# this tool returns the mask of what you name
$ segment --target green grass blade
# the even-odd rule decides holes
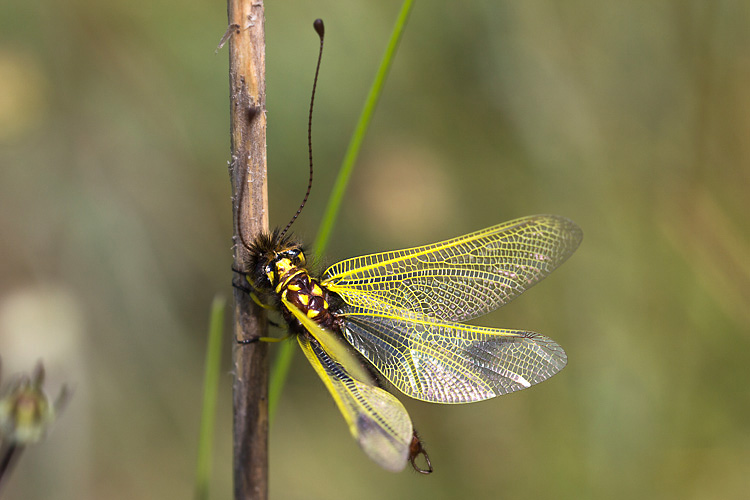
[[[329,199],[314,246],[314,251],[319,255],[325,252],[334,225],[354,166],[358,157],[361,146],[372,118],[373,113],[381,95],[384,84],[406,25],[407,20],[414,0],[405,0],[403,4],[389,41],[388,45],[360,116]],[[295,348],[295,342],[285,342],[281,344],[270,375],[269,400],[269,422],[273,421],[276,409],[286,378]]]
[[[201,500],[208,499],[210,477],[211,473],[212,454],[220,370],[222,341],[224,326],[225,309],[226,301],[222,296],[216,296],[213,301],[211,309],[208,340],[205,363],[203,401],[199,438],[198,455],[195,484],[195,500]]]

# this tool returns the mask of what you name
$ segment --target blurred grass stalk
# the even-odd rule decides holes
[[[358,157],[364,137],[369,127],[375,109],[382,93],[383,87],[395,56],[396,51],[403,34],[414,0],[405,0],[402,6],[394,27],[387,47],[361,113],[356,127],[349,144],[343,161],[328,202],[314,245],[314,251],[317,256],[325,252],[355,163]],[[296,346],[296,342],[285,342],[280,344],[270,375],[269,396],[269,422],[273,422],[274,415],[286,380]]]
[[[209,499],[209,486],[211,471],[213,443],[221,360],[221,350],[223,335],[226,300],[221,296],[215,296],[211,308],[205,364],[203,391],[203,400],[198,449],[197,465],[195,481],[195,500]]]

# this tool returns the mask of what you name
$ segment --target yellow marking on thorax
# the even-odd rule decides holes
[[[308,306],[309,302],[309,296],[306,294],[302,294],[298,295],[299,300],[304,306]],[[291,289],[291,285],[290,287],[287,289]]]
[[[279,272],[280,276],[282,276],[287,273],[295,267],[289,258],[284,258],[278,260],[275,265],[277,271]]]
[[[306,271],[304,269],[296,268],[298,270],[295,272],[293,272],[287,276],[279,283],[275,289],[276,293],[281,293],[282,290],[285,289],[290,280],[301,274],[306,274]],[[295,286],[294,284],[289,286]]]
[[[307,311],[307,315],[311,320],[320,314],[320,311],[312,309],[310,309]]]
[[[318,296],[322,296],[323,294],[323,292],[319,285],[317,283],[313,283],[312,294]]]

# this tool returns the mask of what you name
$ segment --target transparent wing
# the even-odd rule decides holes
[[[545,380],[561,370],[568,361],[563,349],[551,339],[532,332],[487,328],[435,320],[424,315],[392,308],[389,314],[381,314],[352,307],[343,315],[347,339],[361,353],[396,387],[405,394],[416,399],[441,403],[464,403],[483,400],[526,388]]]
[[[574,252],[582,240],[582,232],[574,222],[560,216],[540,215],[515,220],[447,241],[410,249],[374,254],[345,260],[332,266],[324,273],[323,284],[341,297],[348,305],[379,311],[387,310],[389,304],[397,304],[405,309],[447,321],[465,321],[485,314],[507,303],[548,275]]]
[[[317,341],[332,359],[346,367],[351,377],[367,385],[376,385],[368,371],[362,367],[360,361],[351,351],[351,346],[339,336],[332,332],[323,328],[311,319],[302,311],[286,299],[282,297],[282,303]]]
[[[358,362],[352,363],[355,358],[350,354],[346,355],[347,360],[343,360],[336,355],[344,345],[331,348],[323,343],[335,337],[331,332],[327,332],[291,304],[285,303],[311,334],[313,338],[300,335],[298,341],[309,362],[323,381],[348,424],[351,433],[368,456],[385,469],[396,472],[402,470],[406,465],[413,431],[411,421],[407,412],[401,403],[392,395],[380,388],[373,386],[369,375],[365,375]],[[351,373],[362,373],[362,380],[357,380]]]

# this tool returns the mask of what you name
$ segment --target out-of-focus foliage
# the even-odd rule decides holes
[[[477,324],[542,331],[566,347],[570,364],[560,375],[534,389],[469,406],[440,406],[404,400],[437,468],[431,477],[380,471],[357,448],[321,383],[299,357],[288,382],[271,436],[271,495],[276,498],[722,498],[745,498],[750,487],[750,368],[750,196],[750,7],[743,1],[683,2],[432,0],[417,3],[370,132],[325,263],[356,254],[426,243],[532,213],[557,213],[574,219],[584,230],[584,243],[573,258],[538,287]],[[43,358],[51,387],[69,381],[76,394],[47,440],[28,450],[6,486],[8,498],[186,498],[191,492],[198,435],[204,339],[211,297],[231,291],[227,53],[213,52],[227,25],[223,3],[192,2],[9,0],[0,5],[0,350],[7,372],[22,371]],[[401,2],[266,1],[270,209],[272,224],[284,224],[294,212],[306,185],[306,112],[317,47],[312,19],[325,18],[327,39],[315,117],[316,179],[310,203],[294,230],[310,240]],[[213,496],[231,496],[231,378],[227,359],[220,409]]]
[[[0,386],[0,448],[24,446],[36,443],[43,439],[62,408],[66,405],[70,395],[65,385],[56,400],[51,400],[44,390],[44,367],[39,362],[30,375],[26,374],[14,375],[7,381],[3,380]]]

